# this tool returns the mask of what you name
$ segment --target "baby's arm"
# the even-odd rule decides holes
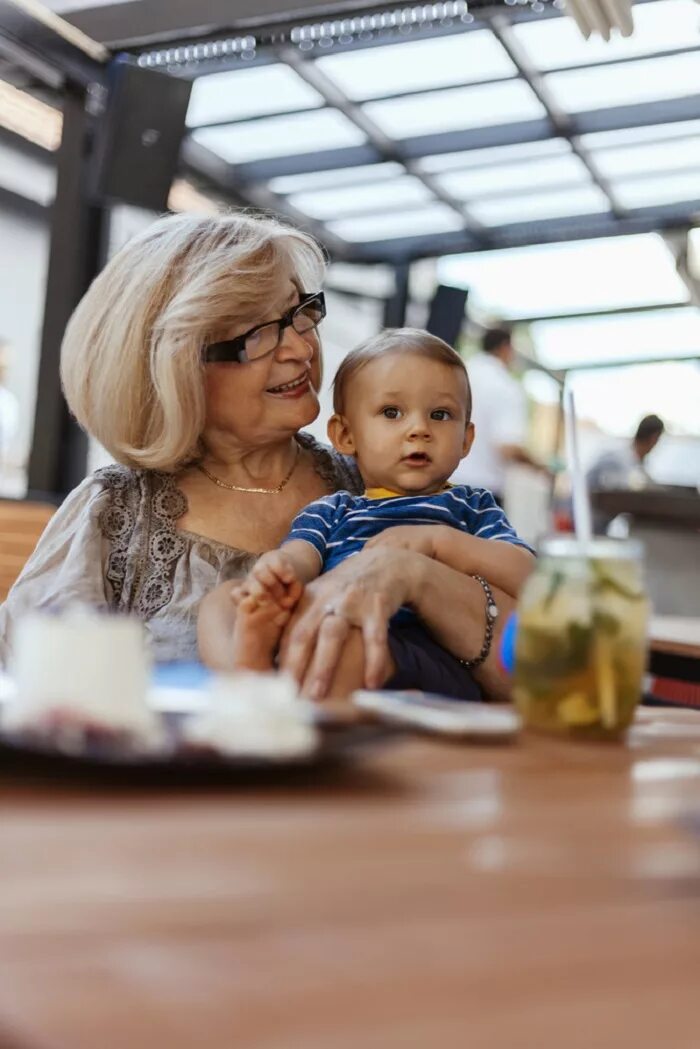
[[[467,534],[449,526],[436,526],[433,546],[435,559],[465,574],[481,576],[510,596],[516,598],[522,585],[534,567],[535,557],[530,551],[519,545],[498,539],[486,539]]]
[[[259,600],[265,598],[273,601],[284,608],[294,607],[298,601],[304,586],[319,575],[321,570],[321,559],[313,546],[302,540],[292,540],[287,542],[279,549],[267,552],[259,557],[243,584],[242,591]]]
[[[522,584],[533,568],[535,556],[523,547],[503,540],[479,538],[451,526],[439,525],[410,525],[393,527],[370,540],[366,546],[385,545],[411,549],[433,558],[462,573],[472,575],[478,574],[510,596],[517,597]]]

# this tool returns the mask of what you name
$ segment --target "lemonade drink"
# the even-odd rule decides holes
[[[543,541],[537,568],[523,588],[519,602],[519,625],[516,646],[514,699],[526,723],[532,727],[592,738],[619,737],[630,724],[640,696],[645,665],[649,603],[642,582],[641,546],[636,542],[596,539],[586,544],[585,553],[574,538],[559,536]]]

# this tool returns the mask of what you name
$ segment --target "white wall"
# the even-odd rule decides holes
[[[10,362],[6,385],[17,398],[20,408],[19,430],[10,457],[23,467],[18,475],[4,478],[6,494],[24,494],[24,470],[29,454],[32,434],[49,245],[49,223],[13,212],[0,205],[0,338],[11,343]]]
[[[307,429],[320,441],[327,442],[326,425],[332,411],[332,380],[340,363],[350,350],[378,332],[382,325],[382,309],[376,301],[348,297],[329,290],[326,294],[327,316],[319,329],[323,348],[324,374],[320,400],[321,410],[318,419]]]

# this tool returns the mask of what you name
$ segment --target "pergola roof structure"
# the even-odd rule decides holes
[[[336,257],[361,261],[389,261],[534,243],[687,227],[700,215],[700,13],[694,0],[652,0],[634,5],[635,31],[631,38],[584,40],[573,21],[549,3],[446,3],[398,8],[354,7],[305,3],[305,18],[266,14],[266,4],[237,4],[239,19],[204,27],[187,26],[186,4],[171,4],[170,29],[163,28],[164,8],[152,0],[75,9],[76,3],[55,1],[50,6],[86,31],[137,56],[141,64],[195,79],[183,156],[190,171],[239,200],[287,214],[316,232]],[[314,7],[325,14],[313,22]]]

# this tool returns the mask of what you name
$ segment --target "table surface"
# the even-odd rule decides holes
[[[408,737],[367,753],[355,764],[267,786],[150,792],[0,779],[0,1026],[21,1045],[43,1049],[236,1049],[443,1049],[584,1049],[614,1047],[697,1049],[700,960],[700,713],[643,709],[626,744],[585,744],[527,735],[514,745],[466,746]]]

